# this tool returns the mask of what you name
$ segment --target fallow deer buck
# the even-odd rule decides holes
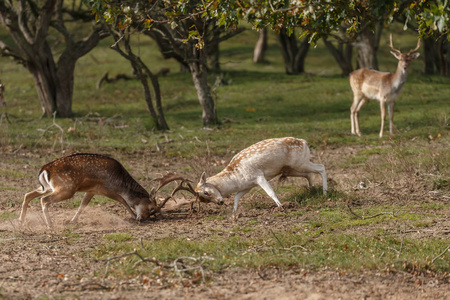
[[[353,92],[353,103],[351,107],[351,134],[361,136],[359,124],[359,112],[364,105],[371,100],[376,100],[380,102],[381,118],[381,127],[379,137],[381,138],[383,134],[386,111],[386,103],[388,107],[390,135],[393,135],[393,121],[395,101],[400,94],[403,86],[407,80],[408,68],[411,62],[419,57],[419,53],[415,52],[420,48],[420,38],[416,47],[407,53],[402,53],[400,50],[393,47],[392,34],[390,36],[390,46],[392,54],[398,61],[397,69],[395,73],[386,72],[382,72],[366,69],[359,69],[351,73],[349,78],[351,87]]]
[[[281,174],[280,180],[287,177],[307,177],[310,186],[312,186],[311,173],[317,173],[321,175],[323,184],[323,194],[326,195],[327,191],[327,177],[324,165],[310,162],[310,150],[305,140],[291,137],[275,138],[261,141],[243,150],[234,156],[226,168],[219,173],[211,177],[206,178],[206,173],[202,174],[200,181],[196,187],[196,191],[201,201],[206,202],[211,201],[219,204],[223,204],[223,198],[235,193],[234,199],[233,216],[237,209],[239,200],[254,187],[259,186],[274,200],[278,207],[282,206],[271,186],[268,181]]]
[[[163,177],[154,180],[159,181],[158,189],[154,189],[149,193],[138,183],[132,177],[124,167],[116,160],[108,156],[86,153],[79,153],[59,158],[41,167],[38,177],[41,187],[25,195],[20,216],[20,223],[24,222],[28,206],[31,200],[49,193],[50,194],[41,198],[41,204],[47,226],[52,229],[52,223],[47,209],[50,204],[70,199],[77,192],[86,192],[78,209],[71,222],[75,223],[82,212],[94,195],[102,195],[122,203],[131,215],[138,221],[146,220],[152,215],[160,211],[167,201],[179,190],[183,189],[183,183],[188,181],[181,177],[170,173]],[[181,181],[177,188],[158,206],[155,199],[156,193],[160,188],[173,181]]]

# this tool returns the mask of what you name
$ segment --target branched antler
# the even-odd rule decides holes
[[[408,52],[408,55],[412,54],[412,53],[417,51],[420,47],[421,40],[419,37],[418,42],[416,48],[413,49]]]
[[[397,49],[394,48],[392,38],[392,34],[390,34],[390,48],[395,52],[398,54],[400,54],[402,53],[401,50]],[[413,49],[412,49],[406,54],[409,55],[410,55],[415,52],[420,48],[421,41],[419,37],[417,44],[417,46]]]
[[[190,183],[190,180],[178,175],[174,173],[169,173],[161,177],[153,180],[159,182],[158,187],[152,191],[153,196],[155,196],[157,191],[163,187],[171,182],[176,181],[180,181],[172,192],[170,196],[166,197],[157,207],[151,214],[155,214],[160,211],[168,201],[173,198],[173,197],[178,191],[183,190],[187,191],[193,194],[196,198],[194,202],[198,201],[198,193],[195,192],[195,190]],[[186,186],[183,185],[186,184]],[[192,209],[192,204],[191,207]]]
[[[392,36],[392,34],[390,34],[390,48],[395,52],[398,54],[401,54],[401,51],[399,49],[395,49],[393,45]]]

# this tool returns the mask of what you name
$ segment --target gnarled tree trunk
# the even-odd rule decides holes
[[[254,49],[253,56],[253,62],[256,63],[260,63],[264,61],[267,48],[267,44],[268,36],[267,28],[263,28],[259,33],[258,41],[257,42]]]
[[[202,107],[202,120],[203,126],[206,126],[218,124],[215,105],[207,79],[206,55],[205,54],[204,49],[196,49],[194,45],[192,45],[191,50],[198,59],[188,62],[189,66],[192,76],[194,85],[197,92],[198,99]]]
[[[60,117],[70,117],[72,113],[72,102],[75,64],[79,58],[83,56],[96,46],[103,36],[99,27],[95,27],[93,32],[83,40],[73,41],[73,34],[69,32],[65,26],[63,0],[31,1],[18,1],[17,5],[13,5],[12,2],[0,1],[0,21],[9,32],[14,42],[14,47],[9,46],[0,40],[0,50],[3,55],[9,56],[26,67],[34,77],[35,84],[44,114],[50,116],[55,112]],[[56,62],[50,46],[47,39],[50,26],[62,35],[66,47]],[[83,15],[84,11],[77,10],[73,15]]]
[[[355,46],[357,53],[357,60],[358,68],[362,68],[373,69],[378,70],[379,66],[378,67],[377,53],[381,36],[382,28],[383,28],[382,23],[378,23],[375,32],[373,32],[367,28],[361,32],[356,41]]]
[[[278,36],[279,42],[280,40],[282,54],[284,59],[286,74],[293,75],[301,74],[305,72],[304,65],[305,59],[310,46],[309,43],[309,38],[305,37],[300,43],[300,45],[297,44],[297,38],[294,33],[288,35],[285,28],[282,28]]]
[[[343,43],[342,41],[338,41],[338,47],[334,46],[332,42],[325,37],[323,39],[324,43],[340,67],[342,71],[342,75],[346,76],[350,74],[353,70],[352,63],[351,58],[352,60],[352,52],[353,48],[350,43]]]

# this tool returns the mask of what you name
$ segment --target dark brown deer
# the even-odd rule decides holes
[[[71,155],[59,158],[43,166],[39,172],[38,177],[41,187],[25,195],[20,216],[20,221],[24,222],[28,206],[31,200],[49,193],[49,195],[42,197],[41,204],[45,219],[49,229],[53,226],[48,212],[48,208],[50,204],[70,199],[77,192],[84,192],[85,194],[78,210],[70,222],[77,222],[78,218],[83,210],[88,204],[94,195],[102,195],[117,201],[124,205],[132,217],[139,221],[147,219],[152,215],[158,212],[167,201],[175,192],[165,200],[164,204],[158,206],[155,200],[156,191],[165,185],[172,181],[178,180],[182,181],[179,186],[183,184],[184,178],[177,176],[167,176],[162,179],[157,179],[160,183],[157,189],[152,189],[150,194],[138,183],[134,180],[127,170],[116,160],[108,156],[96,154],[81,153]]]

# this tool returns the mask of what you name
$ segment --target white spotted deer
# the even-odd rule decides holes
[[[52,223],[47,209],[50,204],[70,199],[77,192],[86,192],[78,209],[71,222],[75,223],[82,212],[94,195],[102,195],[117,201],[124,205],[132,217],[139,221],[146,220],[152,215],[158,212],[177,191],[185,189],[183,185],[187,180],[175,174],[170,173],[154,180],[160,182],[157,188],[151,190],[150,194],[141,186],[117,160],[105,155],[85,153],[77,153],[57,159],[44,165],[40,171],[38,177],[41,187],[25,195],[19,221],[24,222],[28,206],[31,200],[49,193],[50,194],[41,198],[41,204],[47,226],[52,229]],[[158,206],[154,197],[159,189],[172,181],[181,181],[176,189]],[[190,202],[181,202],[178,206],[192,203]]]
[[[390,45],[392,55],[398,60],[397,69],[395,73],[386,72],[382,72],[366,69],[359,69],[351,73],[349,78],[351,87],[353,92],[353,103],[351,107],[351,134],[361,136],[359,124],[359,112],[363,106],[371,100],[376,100],[380,102],[381,118],[381,127],[379,135],[380,139],[383,135],[384,125],[386,113],[386,103],[388,107],[390,135],[393,135],[393,121],[395,101],[400,94],[403,86],[407,80],[408,68],[411,62],[419,57],[419,53],[415,52],[420,48],[420,38],[416,47],[407,53],[402,53],[400,50],[393,48],[392,35],[390,35]]]
[[[274,200],[278,207],[283,207],[268,181],[280,174],[282,178],[291,177],[306,177],[312,187],[311,173],[321,174],[323,186],[323,194],[326,195],[327,191],[327,177],[324,165],[310,162],[310,150],[305,140],[291,137],[274,138],[261,141],[243,150],[234,156],[226,168],[219,173],[211,177],[206,178],[206,174],[204,172],[196,188],[197,194],[201,201],[223,204],[223,198],[235,193],[234,199],[233,216],[237,209],[239,200],[254,187],[259,186]]]

